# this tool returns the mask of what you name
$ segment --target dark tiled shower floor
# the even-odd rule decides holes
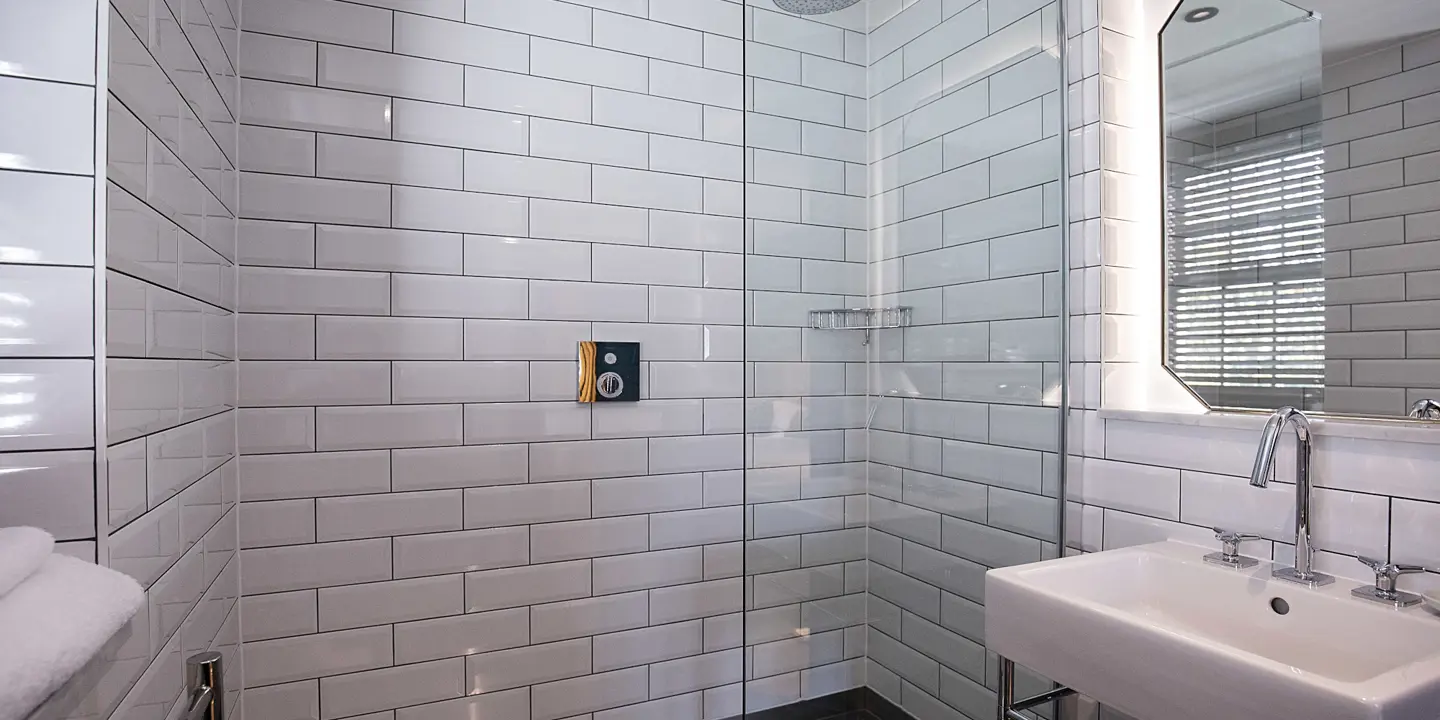
[[[910,716],[888,701],[867,689],[858,689],[755,713],[751,713],[729,720],[912,720]]]

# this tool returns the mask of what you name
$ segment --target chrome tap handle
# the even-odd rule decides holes
[[[1214,530],[1216,539],[1221,541],[1222,545],[1221,552],[1207,554],[1203,559],[1209,563],[1235,568],[1247,568],[1258,564],[1257,560],[1243,556],[1239,554],[1239,546],[1242,541],[1260,539],[1259,535],[1226,530],[1215,526]]]
[[[1215,532],[1215,538],[1222,542],[1222,551],[1225,556],[1230,557],[1238,555],[1239,549],[1239,544],[1244,541],[1255,540],[1260,539],[1260,535],[1227,530],[1217,527],[1211,529]]]
[[[1430,420],[1440,420],[1440,403],[1433,399],[1425,398],[1416,401],[1411,407],[1408,413],[1408,417],[1415,419]]]
[[[1414,574],[1427,571],[1424,566],[1405,564],[1395,564],[1363,556],[1359,556],[1358,560],[1373,570],[1376,576],[1375,587],[1377,591],[1394,594],[1396,590],[1396,582],[1399,576],[1407,574]]]
[[[1363,586],[1352,589],[1352,595],[1362,599],[1390,604],[1401,607],[1417,604],[1421,601],[1420,596],[1413,593],[1397,590],[1397,578],[1402,575],[1425,572],[1427,568],[1417,565],[1391,563],[1363,556],[1357,559],[1375,572],[1375,581],[1373,586]]]

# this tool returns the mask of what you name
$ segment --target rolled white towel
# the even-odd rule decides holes
[[[0,596],[0,637],[4,646],[0,654],[0,720],[21,720],[85,665],[138,610],[144,598],[143,590],[133,579],[118,572],[71,557],[51,553],[38,570],[4,596]]]
[[[54,541],[52,536],[43,530],[31,527],[9,527],[0,529],[0,596],[4,595],[39,568],[53,550]]]

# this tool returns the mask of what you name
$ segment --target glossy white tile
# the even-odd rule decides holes
[[[247,79],[242,82],[241,121],[259,125],[377,137],[389,137],[391,129],[391,98],[333,89],[307,87],[284,83]]]
[[[457,614],[463,612],[463,589],[461,577],[455,574],[439,576],[323,588],[318,589],[315,601],[319,630],[330,631]]]
[[[239,142],[240,170],[311,176],[315,175],[315,134],[309,132],[247,125],[240,128]]]
[[[653,322],[691,323],[734,325],[744,324],[744,304],[743,293],[732,290],[667,287],[651,287],[650,291],[650,308],[649,319]]]
[[[527,481],[528,455],[525,445],[424,448],[393,450],[394,490],[457,488],[522,483]]]
[[[592,249],[589,244],[522,238],[482,236],[467,236],[464,241],[465,273],[469,275],[565,280],[591,280],[590,264]]]
[[[395,576],[399,578],[493,569],[527,564],[530,543],[525,527],[516,527],[410,536],[395,539]]]
[[[313,589],[293,592],[243,597],[239,604],[244,626],[244,641],[254,641],[308,634],[316,632],[316,604]]]
[[[391,30],[393,13],[386,10],[330,0],[255,0],[244,14],[244,30],[270,34],[310,39],[384,50],[391,49]]]
[[[598,86],[644,93],[649,85],[648,62],[640,56],[566,42],[559,42],[543,38],[531,38],[531,75],[552,78],[593,86]],[[596,45],[603,45],[605,40],[603,32]]]
[[[0,95],[7,99],[0,111],[0,163],[0,169],[41,171],[82,175],[95,173],[94,144],[94,89],[90,87],[0,76]]]
[[[579,320],[629,322],[643,322],[647,315],[646,287],[639,285],[633,285],[547,281],[529,282],[530,318],[544,320]]]
[[[654,285],[689,285],[696,286],[701,285],[703,258],[700,253],[693,251],[602,245],[597,245],[593,251],[592,280],[599,282],[612,282]]]
[[[387,451],[361,451],[311,454],[252,455],[241,457],[244,479],[239,490],[241,501],[351,495],[389,491],[391,474]]]
[[[319,134],[314,152],[316,174],[322,177],[361,181],[458,189],[462,187],[462,151],[458,149],[327,134]]]
[[[29,526],[41,528],[59,540],[92,538],[96,530],[93,509],[94,493],[94,454],[90,451],[71,451],[67,452],[0,454],[0,468],[4,469],[0,487],[0,520],[6,526]]]
[[[392,278],[392,313],[396,315],[409,315],[429,317],[463,317],[524,319],[528,314],[527,284],[524,280],[409,274],[394,274]]]
[[[527,151],[531,119],[523,115],[514,115],[501,112],[402,99],[393,101],[393,139],[452,147],[503,152],[522,153]]]
[[[247,77],[291,83],[314,85],[316,80],[317,42],[258,33],[246,33],[241,35],[241,50],[245,55],[244,73]]]
[[[260,686],[316,677],[331,673],[350,672],[386,666],[390,663],[392,654],[389,628],[367,628],[363,629],[249,643],[244,657],[247,681],[255,686]]]
[[[313,515],[317,540],[323,542],[371,537],[396,536],[461,529],[460,492],[455,490],[434,491],[348,497],[324,498],[316,500]]]
[[[465,171],[464,190],[564,200],[588,201],[591,196],[590,167],[584,164],[512,155],[468,151],[465,155]],[[532,126],[532,142],[540,137],[540,127]]]
[[[472,656],[466,659],[466,671],[471,692],[485,694],[478,697],[484,698],[494,691],[587,674],[591,667],[590,657],[591,639],[584,638],[562,642],[533,645],[529,647]],[[522,687],[519,691],[528,695],[529,689]]]
[[[531,237],[591,242],[645,245],[648,237],[648,212],[643,209],[591,204],[554,201],[537,199],[531,202]]]
[[[338,407],[316,409],[316,444],[320,450],[345,450],[381,448],[437,446],[461,444],[462,406],[454,405],[418,405],[411,406]]]
[[[692,212],[703,212],[703,186],[699,178],[669,174],[600,166],[595,166],[594,171],[594,192],[592,198],[595,202],[617,205]]]
[[[472,67],[466,67],[464,73],[464,95],[466,105],[509,113],[589,123],[591,116],[591,86],[545,78]]]
[[[528,200],[523,198],[417,187],[395,186],[392,190],[394,205],[394,226],[412,229],[499,235],[513,234],[526,235],[528,226],[527,217]]]
[[[531,527],[531,559],[535,562],[551,562],[639,552],[648,549],[649,534],[647,517],[642,516],[623,517],[553,523]]]
[[[593,96],[593,122],[599,125],[699,139],[704,136],[704,111],[709,109],[696,104],[648,95],[604,88],[595,88]]]
[[[442,60],[473,66],[523,73],[529,71],[529,54],[530,38],[523,34],[461,22],[456,22],[403,12],[395,15],[394,34],[394,50],[398,53]],[[463,2],[459,10],[463,13]]]
[[[530,634],[526,621],[528,610],[523,608],[476,613],[404,623],[395,626],[396,657],[401,663],[467,655],[527,645]]]
[[[582,404],[525,402],[527,403],[490,403],[465,406],[466,444],[494,444],[564,440],[582,440],[591,438],[591,409]]]
[[[445,274],[457,274],[464,252],[462,236],[455,234],[349,226],[319,225],[314,230],[314,264],[321,268]]]
[[[80,268],[49,268],[27,265],[0,265],[0,283],[6,287],[6,292],[0,295],[0,315],[7,319],[0,327],[0,344],[6,347],[10,356],[77,357],[93,357],[94,271]],[[142,291],[140,310],[140,323],[150,319],[161,322],[166,316],[159,314],[147,318]]]
[[[245,503],[240,506],[240,548],[245,549],[312,543],[316,540],[315,527],[315,504],[311,499]]]
[[[739,75],[654,59],[649,60],[650,94],[668,98],[740,110],[743,106],[744,92],[743,78]]]
[[[242,212],[251,218],[308,222],[331,222],[347,224],[389,225],[391,216],[390,192],[387,187],[379,184],[325,179],[315,179],[256,173],[241,173]]]
[[[458,658],[425,663],[419,663],[325,678],[320,680],[322,717],[333,718],[352,716],[369,711],[463,697],[463,680],[456,674],[464,662]]]
[[[94,442],[94,362],[90,360],[40,360],[8,359],[0,362],[0,379],[15,402],[8,404],[0,422],[8,428],[0,442],[0,449],[8,451],[90,448]],[[112,412],[124,413],[132,406],[146,403],[143,398],[128,394],[111,397]]]
[[[242,551],[242,560],[248,568],[242,580],[242,592],[254,594],[386,580],[391,579],[391,556],[389,539],[290,546]]]
[[[568,561],[472,573],[466,574],[465,607],[470,612],[516,607],[587,597],[591,594],[591,560]]]
[[[392,362],[393,403],[486,402],[525,401],[528,396],[529,371],[528,364],[521,362]]]
[[[58,2],[38,4],[30,3],[7,3],[0,11],[0,46],[4,47],[5,75],[87,84],[95,83],[96,51],[94,41],[96,29],[96,14],[92,5],[84,0],[63,0]]]
[[[94,250],[91,227],[94,219],[93,179],[87,178],[0,170],[0,259],[7,263],[31,263],[77,265],[88,265],[93,262]],[[115,227],[112,234],[127,228]]]
[[[587,8],[553,0],[540,0],[522,9],[502,0],[466,0],[466,22],[579,43],[586,43],[590,41],[592,11]]]

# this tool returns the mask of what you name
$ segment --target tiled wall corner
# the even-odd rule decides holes
[[[752,710],[860,685],[863,647],[863,469],[845,431],[860,426],[863,386],[847,382],[847,363],[863,363],[861,346],[803,330],[806,308],[836,306],[864,293],[863,34],[853,12],[819,23],[725,0],[597,2],[446,0],[417,4],[323,0],[250,0],[245,11],[241,148],[240,430],[244,614],[251,717],[378,717],[423,720],[473,712],[509,718],[615,717],[720,718],[741,713],[747,679]],[[576,341],[592,339],[642,342],[642,401],[633,405],[588,407],[574,403]]]
[[[1007,0],[971,3],[922,0],[873,5],[870,50],[871,303],[913,306],[912,327],[877,332],[870,357],[869,390],[878,406],[869,435],[869,588],[867,684],[918,717],[985,718],[995,713],[996,658],[984,648],[983,580],[986,569],[1051,558],[1057,553],[1063,247],[1062,242],[1062,57],[1059,3]],[[1042,681],[1026,673],[1021,683],[1027,691]]]
[[[238,713],[240,689],[234,414],[234,286],[235,124],[229,110],[238,105],[234,77],[238,3],[152,0],[112,5],[85,0],[32,3],[0,2],[0,41],[5,61],[0,76],[0,187],[0,266],[11,301],[3,375],[29,385],[38,402],[34,414],[13,416],[41,436],[11,435],[0,461],[15,469],[0,486],[0,524],[39,524],[63,541],[61,549],[132,575],[147,589],[145,605],[91,664],[36,712],[37,720],[165,717],[178,712],[185,655],[214,648],[227,654],[227,701]]]
[[[856,333],[810,330],[806,311],[862,305],[866,291],[867,143],[866,2],[834,13],[803,17],[782,13],[770,2],[749,2],[746,8],[746,202],[747,373],[746,428],[750,442],[746,475],[747,531],[747,679],[744,711],[751,712],[857,687],[864,683],[866,555],[865,504],[865,349]],[[738,704],[708,717],[740,712]]]

